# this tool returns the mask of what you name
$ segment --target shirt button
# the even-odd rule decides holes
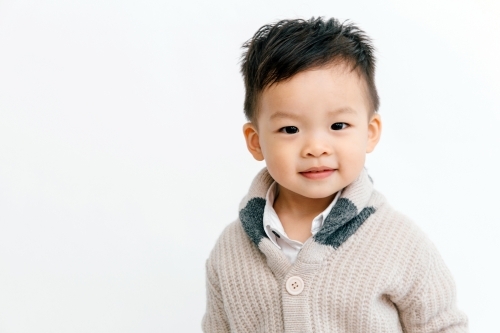
[[[288,279],[286,283],[286,290],[292,295],[298,295],[303,291],[304,287],[304,282],[301,278],[297,276],[293,276]]]

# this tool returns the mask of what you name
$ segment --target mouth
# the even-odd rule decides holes
[[[299,173],[303,176],[309,179],[323,179],[329,176],[334,173],[335,169],[328,167],[320,166],[322,167],[316,167],[310,168],[304,171],[300,172]]]

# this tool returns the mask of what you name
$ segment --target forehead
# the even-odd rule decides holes
[[[312,69],[301,72],[289,79],[272,85],[262,92],[259,99],[257,121],[271,121],[281,114],[291,114],[297,117],[319,116],[319,112],[328,113],[339,110],[350,110],[360,114],[366,115],[370,113],[371,105],[366,82],[360,73],[347,64],[341,63]]]

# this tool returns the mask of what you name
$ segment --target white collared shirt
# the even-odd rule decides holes
[[[297,256],[303,245],[300,241],[290,239],[287,235],[278,216],[273,207],[274,202],[277,195],[278,187],[276,182],[273,183],[268,190],[266,196],[266,202],[264,210],[263,219],[264,229],[268,237],[278,248],[282,250],[291,263],[295,262]],[[311,226],[311,233],[313,237],[322,227],[324,221],[337,201],[342,191],[338,191],[334,198],[327,208],[313,219]]]

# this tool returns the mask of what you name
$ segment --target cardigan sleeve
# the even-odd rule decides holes
[[[206,278],[207,300],[206,311],[202,321],[202,328],[204,333],[219,333],[230,332],[230,328],[224,306],[219,283],[217,274],[209,259],[206,263]]]
[[[456,306],[456,291],[455,284],[450,272],[434,245],[427,239],[425,250],[421,254],[414,271],[406,297],[403,297],[397,305],[399,312],[402,325],[405,332],[410,333],[464,333],[468,332],[468,320],[464,313],[458,310]]]

